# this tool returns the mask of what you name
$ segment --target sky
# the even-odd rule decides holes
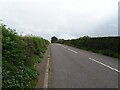
[[[4,24],[5,24],[9,27],[16,30],[19,34],[28,35],[30,34],[42,37],[49,40],[53,36],[55,36],[59,38],[67,39],[71,39],[78,38],[84,36],[98,37],[107,36],[117,36],[118,34],[118,1],[120,0],[0,0],[0,18]]]

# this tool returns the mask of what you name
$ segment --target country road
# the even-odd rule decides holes
[[[51,44],[51,52],[50,69],[49,84],[49,88],[118,88],[118,73],[120,72],[118,69],[118,60],[113,58],[102,55],[97,54],[83,50],[79,49],[64,45],[60,44]]]

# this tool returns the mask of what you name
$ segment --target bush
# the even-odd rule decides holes
[[[34,84],[33,82],[37,80],[37,75],[38,77],[37,71],[35,69],[34,64],[41,61],[40,60],[40,59],[47,48],[47,47],[49,43],[48,41],[40,37],[30,36],[19,36],[16,32],[16,31],[9,28],[7,28],[3,25],[0,25],[0,26],[2,33],[2,66],[2,87],[5,88],[25,88],[34,87],[33,84]]]
[[[78,48],[83,49],[97,53],[99,53],[113,57],[118,58],[120,57],[120,51],[118,50],[119,48],[119,43],[120,37],[115,36],[117,37],[101,37],[91,38],[87,36],[82,37],[77,39],[67,40],[63,40],[63,39],[60,41],[56,41],[59,43],[72,46]]]

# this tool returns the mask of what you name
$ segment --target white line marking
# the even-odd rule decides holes
[[[93,61],[106,67],[117,72],[120,72],[120,71],[114,68],[103,63],[91,58],[88,58]]]
[[[57,44],[59,46],[63,46],[61,44]]]
[[[63,48],[66,48],[64,45]]]
[[[75,53],[79,53],[73,50],[69,49],[67,50],[71,51]]]
[[[44,82],[43,88],[48,88],[48,82],[49,74],[49,70],[50,58],[50,54],[49,52],[48,57],[46,69]]]
[[[60,44],[57,44],[60,46],[64,48],[66,48],[66,47]]]

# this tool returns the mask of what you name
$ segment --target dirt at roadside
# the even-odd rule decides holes
[[[46,49],[46,54],[45,52],[44,56],[39,64],[36,65],[36,68],[39,74],[38,82],[37,83],[35,88],[43,88],[45,75],[47,62],[48,58],[48,55],[50,51],[50,46],[49,44],[47,51]]]

